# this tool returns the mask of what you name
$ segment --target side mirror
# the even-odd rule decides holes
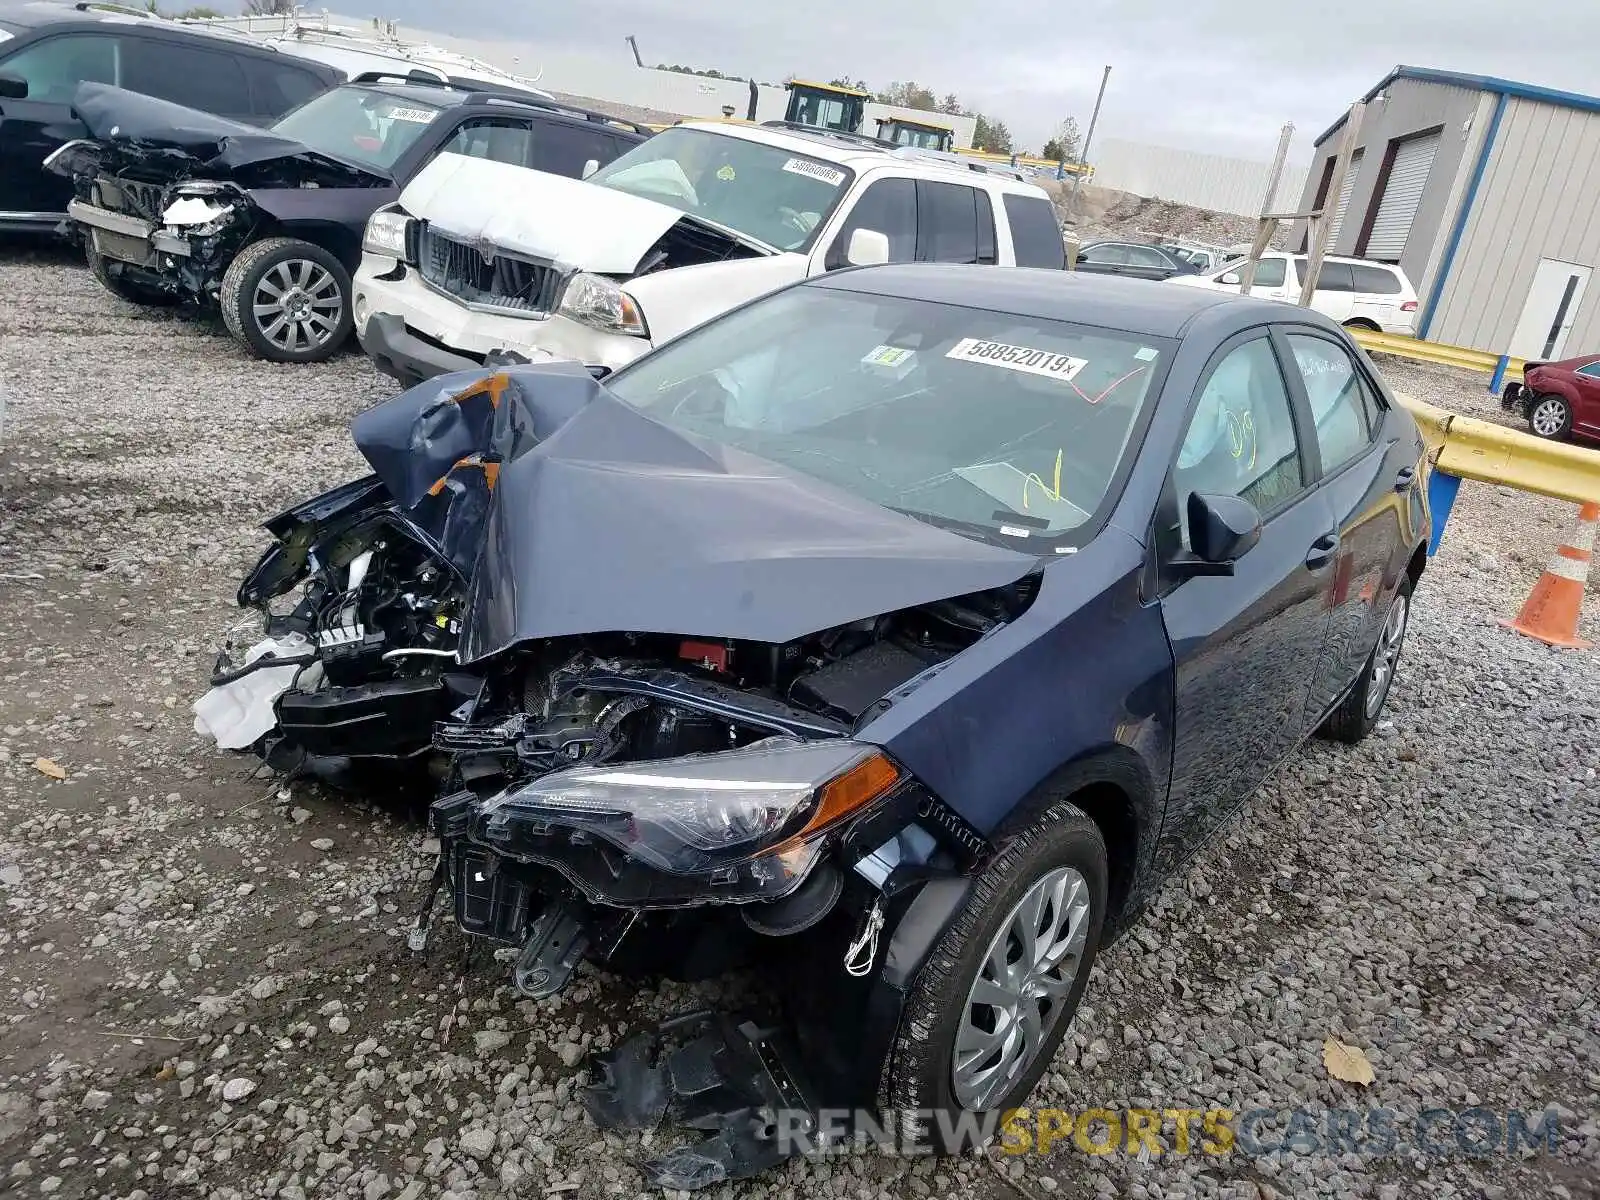
[[[26,80],[14,74],[6,73],[0,73],[0,99],[27,99],[29,92],[29,85]]]
[[[1221,277],[1220,282],[1224,284],[1237,285],[1243,281],[1240,273],[1236,271],[1230,271]]]
[[[1190,575],[1233,575],[1236,561],[1260,541],[1261,517],[1254,505],[1236,496],[1213,494],[1191,493],[1186,502],[1191,552],[1175,556],[1170,565],[1178,573]]]
[[[863,266],[884,264],[890,261],[890,244],[887,235],[879,231],[863,228],[858,228],[852,232],[846,250],[846,261],[852,266]]]
[[[599,170],[600,164],[597,159],[589,159],[584,164],[582,170],[581,178],[585,180],[594,174]]]

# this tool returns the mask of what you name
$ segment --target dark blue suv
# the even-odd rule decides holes
[[[1310,733],[1354,742],[1372,729],[1391,686],[1425,552],[1424,443],[1344,330],[1306,309],[1133,280],[927,264],[838,271],[759,299],[682,336],[609,377],[564,364],[445,375],[358,417],[353,434],[374,472],[270,521],[275,541],[239,592],[267,615],[253,643],[225,650],[197,721],[223,744],[344,786],[423,784],[442,854],[413,938],[425,944],[435,893],[449,892],[460,931],[516,948],[515,985],[533,998],[555,993],[585,957],[618,974],[702,977],[753,962],[775,995],[771,1025],[700,1014],[618,1046],[598,1062],[588,1106],[601,1124],[642,1127],[673,1114],[717,1133],[656,1161],[653,1178],[679,1188],[752,1172],[794,1150],[777,1116],[825,1109],[998,1113],[1025,1100],[1061,1041],[1101,944],[1135,917],[1145,897]]]

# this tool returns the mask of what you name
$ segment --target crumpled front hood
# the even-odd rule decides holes
[[[175,178],[198,170],[211,176],[274,162],[298,160],[381,180],[380,175],[313,150],[300,142],[246,124],[106,84],[82,82],[74,95],[73,111],[95,141],[121,151],[136,147],[143,152],[141,165],[149,167],[167,159]]]
[[[784,643],[817,631],[895,610],[1014,583],[1037,564],[1032,556],[968,539],[914,520],[742,451],[666,428],[619,400],[575,363],[441,376],[356,417],[354,440],[400,508],[439,545],[469,582],[459,656],[469,663],[536,639],[612,631],[673,634]]]
[[[399,201],[408,213],[453,236],[578,269],[605,274],[631,274],[654,243],[684,215],[679,210],[651,200],[590,183],[499,162],[447,153],[439,155],[406,186]]]

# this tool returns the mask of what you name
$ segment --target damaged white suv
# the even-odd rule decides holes
[[[397,202],[377,211],[366,228],[362,262],[354,283],[356,334],[381,370],[407,385],[447,372],[478,367],[489,357],[576,360],[595,368],[617,369],[663,341],[763,293],[839,267],[890,261],[925,261],[1064,268],[1064,251],[1052,202],[1041,188],[977,163],[967,167],[863,137],[788,126],[689,122],[665,130],[581,181],[482,160],[442,154],[409,184]]]

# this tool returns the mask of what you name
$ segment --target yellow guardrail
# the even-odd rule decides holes
[[[1492,374],[1498,364],[1499,356],[1487,352],[1421,340],[1408,336],[1376,332],[1360,329],[1350,329],[1352,336],[1370,352],[1393,354],[1410,359]],[[1524,359],[1511,358],[1504,378],[1508,381],[1521,381],[1524,369]]]
[[[1600,453],[1565,443],[1546,440],[1488,421],[1452,413],[1399,392],[1397,399],[1415,417],[1433,454],[1435,470],[1462,479],[1504,485],[1514,489],[1574,503],[1600,503]]]

